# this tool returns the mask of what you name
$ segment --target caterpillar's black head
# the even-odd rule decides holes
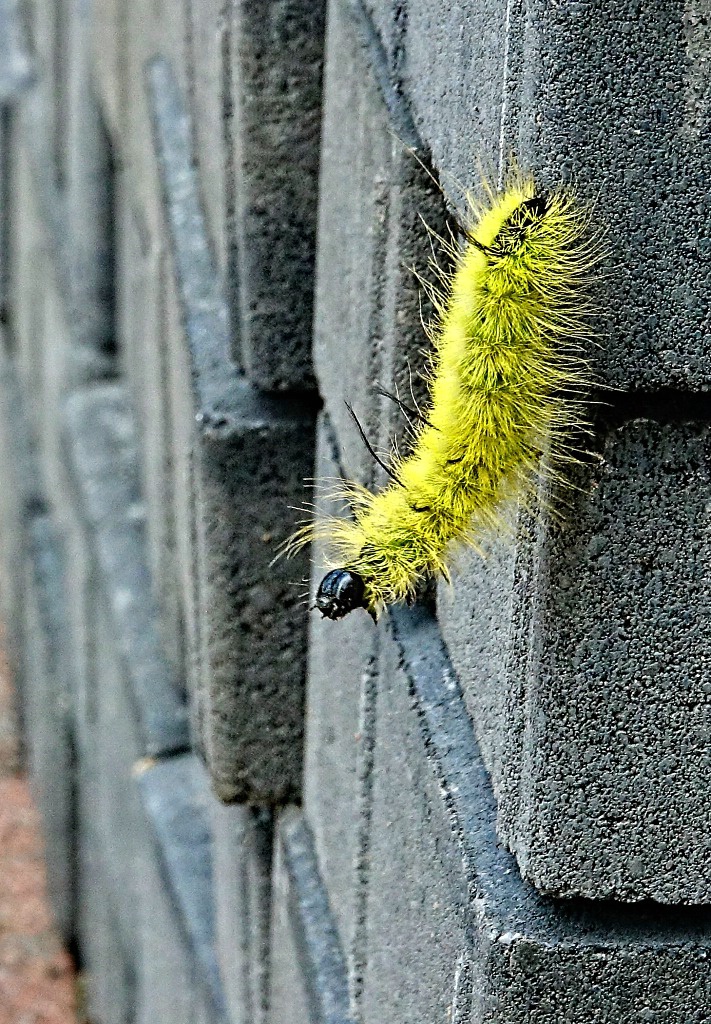
[[[316,596],[315,606],[324,616],[332,620],[337,620],[342,618],[354,609],[367,607],[364,600],[365,594],[365,585],[361,576],[357,573],[345,568],[330,570],[320,583]]]
[[[531,198],[524,201],[518,208],[522,218],[525,221],[534,221],[544,216],[550,208],[551,203],[547,194],[543,191],[539,191]]]

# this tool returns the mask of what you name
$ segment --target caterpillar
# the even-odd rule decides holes
[[[410,419],[415,441],[405,458],[393,453],[388,465],[378,459],[391,479],[377,494],[353,482],[343,489],[352,511],[351,518],[328,517],[303,527],[292,540],[293,547],[321,535],[330,543],[334,558],[316,593],[315,606],[325,617],[336,620],[361,607],[375,619],[387,605],[415,600],[425,583],[438,574],[449,580],[448,564],[453,543],[477,545],[477,538],[501,521],[501,510],[509,500],[527,501],[545,477],[566,482],[566,463],[578,461],[570,434],[585,429],[584,396],[591,377],[578,343],[589,333],[586,324],[591,305],[585,285],[600,253],[589,206],[577,202],[573,190],[562,186],[546,192],[536,188],[532,179],[518,173],[500,194],[485,184],[483,204],[469,198],[470,216],[464,228],[464,250],[441,239],[453,260],[453,270],[442,274],[441,285],[425,285],[436,312],[428,331],[433,347],[426,373],[428,396],[424,410],[402,407]]]

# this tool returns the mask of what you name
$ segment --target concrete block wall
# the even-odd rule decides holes
[[[29,765],[45,819],[51,892],[60,927],[87,974],[91,1021],[217,1024],[470,1024],[711,1021],[709,831],[708,424],[708,11],[701,0],[651,3],[383,0],[152,1],[0,0],[0,609],[18,681]],[[511,511],[511,532],[454,559],[453,581],[417,609],[396,609],[376,626],[361,612],[336,623],[309,618],[304,591],[315,592],[323,569],[320,543],[294,561],[273,560],[309,501],[332,512],[329,480],[343,476],[374,487],[383,482],[345,407],[351,402],[367,434],[381,449],[406,436],[402,414],[377,388],[423,395],[424,321],[432,314],[412,269],[428,275],[432,238],[461,218],[484,173],[497,184],[516,160],[545,185],[570,180],[595,206],[609,249],[598,286],[599,333],[587,352],[599,383],[593,449],[561,527],[541,508]]]

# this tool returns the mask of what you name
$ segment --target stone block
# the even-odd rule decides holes
[[[139,929],[137,940],[139,948],[139,963],[137,975],[137,996],[136,1019],[139,1024],[153,1024],[157,1021],[180,1021],[186,1024],[196,1024],[196,1005],[197,998],[192,960],[172,899],[162,876],[155,856],[147,855],[142,865],[138,883],[140,896]]]
[[[298,606],[297,590],[289,584],[306,572],[306,557],[271,564],[280,544],[295,528],[295,513],[288,508],[301,500],[303,478],[311,474],[313,410],[303,399],[262,396],[238,374],[229,361],[227,313],[207,236],[196,174],[191,162],[187,114],[176,82],[166,62],[154,61],[148,69],[148,86],[154,117],[155,139],[180,315],[172,332],[174,435],[182,452],[176,460],[176,521],[185,588],[184,609],[194,609],[195,622],[188,621],[187,638],[196,648],[189,658],[194,669],[193,692],[204,726],[204,742],[217,794],[224,800],[282,801],[299,789],[306,614]]]
[[[139,6],[138,2],[129,4],[121,0],[103,0],[99,3],[91,4],[90,33],[88,41],[88,55],[95,92],[105,119],[108,131],[116,146],[120,145],[126,130],[127,104],[126,94],[131,82],[127,73],[128,37],[131,12],[136,12]],[[144,25],[146,10],[141,4],[143,17],[139,19]]]
[[[595,219],[606,231],[607,257],[597,298],[602,312],[602,343],[591,344],[589,354],[596,376],[605,384],[624,389],[652,391],[670,387],[705,391],[708,336],[704,295],[708,271],[708,150],[703,141],[708,127],[709,80],[707,70],[708,18],[697,4],[654,2],[641,9],[631,0],[614,7],[587,2],[558,5],[458,0],[436,7],[422,0],[409,4],[402,81],[417,125],[445,182],[455,181],[479,191],[478,159],[495,181],[501,166],[514,158],[546,187],[573,180],[582,196],[595,201]]]
[[[234,1024],[266,1024],[269,1019],[270,931],[273,813],[267,808],[253,808],[240,805],[227,806],[214,802],[212,813],[214,856],[214,898],[216,910],[216,931],[217,953],[230,1021]]]
[[[707,623],[702,611],[709,603],[706,539],[710,490],[708,429],[702,423],[639,420],[613,427],[602,441],[600,466],[590,470],[561,529],[530,523],[504,565],[497,561],[459,576],[440,604],[443,631],[485,746],[500,804],[499,832],[516,854],[523,874],[543,890],[559,895],[628,900],[654,899],[664,903],[707,903],[711,898],[707,836],[711,825],[704,789],[708,771],[708,731],[711,718]]]
[[[273,1022],[289,1021],[295,1024],[310,1024],[316,1020],[326,1024],[354,1024],[349,1005],[346,968],[334,920],[330,912],[328,892],[320,875],[310,831],[304,818],[296,808],[289,808],[280,815],[274,877],[272,972],[270,1005]]]
[[[361,1003],[363,1020],[393,1022],[452,1018],[497,1024],[565,1019],[574,1022],[705,1021],[711,1006],[711,985],[705,968],[711,939],[706,912],[698,908],[664,908],[648,903],[633,907],[606,901],[561,901],[542,896],[521,878],[514,860],[495,840],[496,807],[461,690],[444,651],[438,626],[425,610],[395,610],[390,618],[394,640],[383,634],[375,736],[370,871],[367,887],[366,969]]]
[[[303,480],[311,471],[310,447],[312,420],[295,409],[288,410],[243,384],[236,386],[231,414],[222,414],[222,425],[204,419],[199,454],[198,503],[198,547],[204,645],[202,655],[209,701],[205,723],[206,748],[216,791],[222,799],[278,803],[300,792],[307,612],[298,590],[307,568],[306,554],[273,563],[274,553],[294,528],[294,513],[288,509],[302,492]],[[235,509],[234,517],[226,517],[225,509]]]
[[[313,385],[310,353],[317,210],[325,2],[300,0],[239,0],[233,5],[231,83],[232,96],[234,217],[236,328],[236,360],[243,364],[252,382],[267,390],[304,389]]]

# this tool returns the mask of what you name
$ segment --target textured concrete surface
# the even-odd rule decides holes
[[[243,363],[251,380],[267,390],[302,389],[313,385],[310,354],[319,158],[325,0],[239,0],[233,5],[231,78],[234,125],[234,220],[237,280],[236,359]]]
[[[110,139],[90,77],[90,5],[84,0],[71,0],[68,9],[66,40],[67,118],[63,185],[66,195],[68,273],[71,291],[68,301],[74,345],[88,348],[87,360],[94,359],[98,373],[110,374],[115,369],[116,353],[114,237],[114,162]]]
[[[707,620],[699,611],[708,605],[707,536],[710,449],[707,429],[703,424],[635,420],[611,430],[599,444],[603,462],[589,473],[560,530],[523,522],[516,547],[513,537],[484,562],[468,555],[451,588],[439,587],[443,630],[478,730],[500,804],[499,832],[517,854],[521,871],[541,889],[559,895],[701,903],[709,901],[708,806],[704,791],[708,771],[709,679]]]
[[[198,675],[192,689],[204,706],[200,719],[216,792],[224,800],[280,801],[297,795],[299,789],[306,617],[294,583],[306,574],[306,556],[272,562],[281,544],[295,528],[297,515],[290,507],[301,501],[304,478],[311,475],[312,411],[302,400],[263,396],[241,378],[228,361],[227,312],[208,240],[198,186],[190,156],[187,113],[178,85],[167,62],[155,61],[147,69],[147,85],[152,104],[156,147],[184,333],[184,365],[181,394],[182,421],[173,428],[184,436],[183,454],[193,433],[194,460],[182,475],[194,474],[195,508],[182,510],[186,586],[198,588],[186,602],[198,621],[188,624],[188,637],[197,648],[192,660]]]
[[[203,611],[206,632],[205,663],[210,704],[206,721],[206,745],[216,790],[221,799],[272,802],[296,796],[300,790],[307,613],[300,593],[307,566],[305,556],[272,562],[280,543],[286,540],[294,526],[294,514],[287,505],[301,495],[304,478],[312,472],[307,441],[313,424],[296,410],[290,414],[243,384],[233,415],[220,426],[204,429],[200,457],[198,542],[200,546]],[[235,520],[225,518],[224,509],[238,510]]]
[[[212,816],[214,859],[214,892],[217,953],[231,1024],[265,1024],[269,1019],[271,876],[273,841],[273,812],[267,808],[256,808],[240,805],[225,806],[213,800]]]
[[[302,815],[294,809],[287,809],[281,814],[277,833],[279,846],[275,868],[275,885],[276,895],[274,931],[279,940],[275,945],[274,986],[272,994],[273,1009],[278,1019],[290,1019],[296,1022],[320,1020],[324,1024],[352,1024],[353,1020],[349,1005],[347,975],[342,951],[330,909],[328,893],[320,876],[309,828]],[[299,975],[294,978],[294,967],[297,962],[300,968]]]
[[[213,845],[210,810],[212,798],[206,773],[195,755],[186,754],[155,763],[146,762],[137,769],[136,775],[146,816],[152,830],[160,867],[176,912],[177,926],[185,934],[193,963],[194,985],[198,999],[201,989],[209,998],[212,1012],[217,1020],[224,1015],[224,1000],[215,950],[215,912],[213,896]]]
[[[400,612],[392,616],[398,651],[385,651],[379,705],[374,777],[377,781],[372,820],[383,824],[373,832],[381,857],[371,850],[373,871],[367,896],[375,914],[368,939],[376,953],[369,982],[367,974],[363,1000],[388,1006],[388,1020],[410,1020],[433,1000],[446,1000],[445,969],[434,971],[430,962],[440,955],[440,946],[463,927],[471,949],[472,1017],[487,1022],[570,1020],[581,1024],[594,1020],[704,1021],[707,1017],[711,990],[705,965],[709,954],[708,916],[704,909],[661,908],[649,902],[636,907],[610,901],[558,901],[542,897],[520,877],[514,859],[495,841],[495,804],[460,689],[444,651],[437,626],[425,611]],[[447,892],[449,911],[441,927],[413,926],[427,899],[432,901],[428,921],[438,921],[436,904]],[[454,947],[446,965],[453,983],[449,998],[465,999],[468,983],[455,969]],[[409,956],[397,939],[405,933],[413,937],[417,952]],[[414,722],[419,719],[424,746],[415,742]],[[429,790],[428,772],[433,770],[438,786]],[[421,828],[424,841],[411,840]],[[391,956],[379,951],[390,945]]]
[[[30,2],[39,82],[34,94],[1,115],[0,270],[6,285],[2,319],[37,443],[42,489],[34,506],[22,466],[10,475],[6,447],[0,457],[0,505],[11,532],[0,537],[2,605],[19,601],[34,701],[28,745],[49,754],[49,668],[59,645],[68,658],[77,810],[77,937],[88,980],[87,1018],[107,1024],[282,1024],[382,1024],[590,1024],[704,1024],[711,1016],[708,907],[687,905],[707,898],[707,566],[706,309],[708,13],[706,0],[607,5],[513,0],[330,0],[321,157],[317,147],[322,6],[295,0]],[[311,491],[315,397],[309,355],[313,248],[318,249],[314,367],[324,406],[316,474],[383,482],[344,406],[351,400],[371,442],[383,451],[408,440],[404,415],[376,387],[419,395],[427,310],[411,267],[431,278],[429,226],[446,234],[445,210],[462,212],[465,190],[516,156],[546,184],[573,177],[610,229],[599,338],[591,356],[611,390],[597,423],[603,462],[593,463],[561,531],[535,512],[520,516],[484,560],[456,558],[453,589],[439,588],[436,610],[395,611],[376,628],[364,613],[308,626],[299,593],[308,563],[270,563]],[[45,531],[65,554],[66,651],[50,627],[61,601],[41,601]],[[21,417],[1,438],[23,451],[31,440]],[[46,795],[67,790],[42,755]],[[14,559],[24,567],[18,586],[2,584]],[[119,371],[121,384],[95,387],[96,376]],[[206,754],[213,774],[214,799],[197,758]]]
[[[596,221],[606,229],[609,251],[601,294],[603,346],[590,348],[590,356],[599,379],[616,387],[652,390],[671,386],[706,391],[708,316],[704,297],[708,272],[707,147],[703,141],[708,130],[708,12],[705,6],[681,1],[648,3],[643,10],[630,0],[611,9],[602,4],[583,2],[562,5],[457,1],[440,6],[419,0],[408,5],[408,23],[401,79],[411,99],[415,121],[445,180],[478,190],[478,159],[495,180],[501,165],[517,160],[546,186],[573,180],[584,197],[596,200]],[[463,208],[462,192],[454,186],[456,204]]]

